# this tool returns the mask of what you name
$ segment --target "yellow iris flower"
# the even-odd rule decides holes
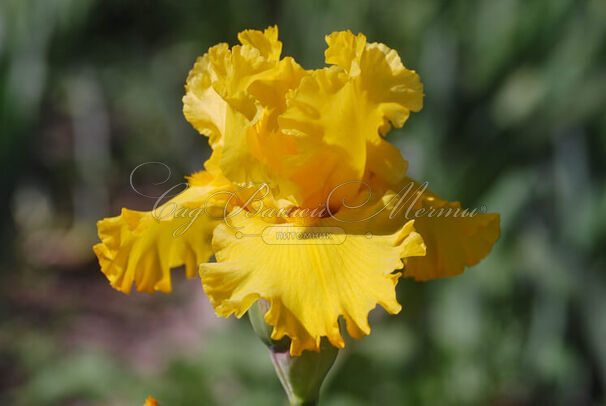
[[[264,318],[273,328],[272,339],[291,338],[290,355],[300,355],[303,350],[318,350],[323,336],[337,347],[345,346],[337,320],[343,316],[349,335],[357,339],[370,333],[367,314],[378,304],[391,314],[401,311],[394,289],[401,275],[421,280],[457,275],[486,256],[500,235],[498,214],[476,214],[472,216],[447,216],[444,211],[460,209],[459,204],[443,200],[406,177],[407,164],[398,149],[383,139],[392,127],[402,127],[411,112],[422,110],[423,90],[418,74],[404,67],[397,52],[380,43],[368,43],[364,35],[343,31],[327,35],[326,68],[306,71],[290,57],[282,58],[277,26],[262,31],[246,30],[237,35],[241,45],[218,44],[197,60],[187,79],[183,111],[189,123],[208,138],[213,151],[203,170],[190,176],[186,190],[150,213],[123,209],[121,215],[97,223],[101,242],[94,247],[102,269],[114,288],[129,294],[133,281],[139,291],[171,291],[170,267],[184,266],[188,278],[199,273],[205,291],[218,315],[240,317],[260,298],[271,305]],[[407,210],[402,210],[400,197],[411,184]],[[224,218],[210,214],[219,210],[227,214]],[[277,240],[295,236],[291,243]],[[442,210],[442,215],[423,214]],[[214,253],[217,262],[207,262]]]

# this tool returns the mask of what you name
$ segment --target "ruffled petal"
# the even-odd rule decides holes
[[[396,52],[382,44],[368,43],[363,35],[354,36],[350,31],[330,34],[326,39],[329,46],[326,52],[326,62],[336,64],[331,67],[315,71],[302,79],[299,87],[286,95],[287,109],[278,119],[279,125],[284,133],[293,136],[299,154],[288,161],[289,172],[286,177],[299,186],[301,204],[307,207],[323,203],[334,188],[343,183],[360,180],[367,169],[389,182],[399,181],[404,176],[407,164],[395,148],[381,138],[392,126],[399,127],[403,125],[411,111],[419,111],[422,106],[422,85],[417,74],[405,68]],[[334,196],[338,200],[347,194],[355,194],[357,190],[350,188],[342,188],[343,196]]]
[[[341,69],[334,67],[316,71],[302,79],[298,88],[287,95],[287,109],[278,119],[280,128],[285,133],[293,136],[299,154],[288,160],[288,177],[299,186],[301,206],[313,207],[325,201],[328,194],[339,184],[362,178],[366,161],[366,138],[368,133],[376,132],[380,121],[377,116],[372,120],[372,112],[358,94],[355,85]],[[341,196],[334,196],[338,201]]]
[[[294,154],[294,144],[277,127],[277,116],[286,108],[285,93],[296,87],[306,72],[291,58],[280,59],[282,45],[278,38],[278,27],[269,27],[265,31],[245,30],[238,35],[241,44],[231,48],[226,44],[220,44],[209,49],[208,53],[198,59],[189,75],[186,86],[186,94],[183,99],[185,116],[198,131],[210,137],[210,145],[218,153],[214,156],[213,165],[232,181],[240,184],[265,181],[279,182],[286,181],[275,171],[285,165],[279,157],[283,154]]]
[[[189,74],[186,84],[186,93],[183,99],[183,109],[186,119],[201,133],[210,137],[209,142],[213,149],[223,148],[226,143],[230,144],[230,154],[240,154],[242,149],[245,145],[245,135],[248,127],[257,114],[260,108],[256,103],[254,98],[247,93],[247,88],[255,79],[256,75],[273,67],[276,61],[266,59],[261,51],[248,43],[230,48],[227,44],[223,43],[210,48],[208,52],[197,60]],[[256,37],[251,30],[244,38]],[[237,151],[231,152],[231,146],[240,146]]]
[[[254,121],[241,124],[247,126],[245,133],[234,132],[233,136],[226,138],[224,152],[219,164],[223,172],[232,180],[239,183],[262,182],[283,183],[289,181],[282,176],[286,164],[285,157],[297,154],[296,146],[291,136],[282,133],[277,124],[277,116],[286,109],[285,95],[288,91],[298,85],[305,72],[292,58],[284,58],[272,68],[256,76],[254,81],[248,86],[248,94],[258,102],[261,108]]]
[[[104,219],[98,222],[98,232],[101,242],[93,247],[98,259],[102,270],[114,288],[128,294],[134,281],[138,291],[152,293],[157,290],[167,293],[171,291],[170,268],[184,265],[187,276],[191,278],[196,275],[199,264],[206,261],[212,255],[211,244],[212,231],[219,221],[211,218],[207,213],[213,203],[212,194],[229,187],[224,179],[216,178],[206,172],[200,172],[191,176],[187,189],[163,205],[150,212],[144,212],[122,209],[120,216]]]
[[[397,200],[391,202],[392,206],[398,199],[403,198],[393,213],[396,220],[402,222],[415,219],[415,227],[422,236],[427,248],[426,256],[412,258],[408,261],[404,276],[423,281],[443,277],[451,277],[463,273],[466,268],[477,264],[490,252],[500,235],[500,214],[492,213],[485,214],[462,209],[459,202],[450,202],[440,198],[428,189],[423,190],[423,186],[407,177],[398,190],[401,191]]]
[[[282,43],[278,39],[278,27],[275,25],[267,28],[262,32],[258,30],[244,30],[238,34],[238,38],[241,44],[246,46],[246,45],[258,50],[262,57],[268,60],[275,61],[279,61],[282,48]]]
[[[254,30],[243,31],[238,36],[241,44],[230,49],[228,44],[224,43],[211,47],[207,53],[198,58],[188,76],[185,87],[186,93],[183,99],[183,109],[186,119],[201,133],[210,137],[210,146],[215,148],[223,145],[225,138],[243,136],[249,122],[254,119],[259,109],[254,98],[247,93],[248,86],[257,79],[259,75],[275,66],[279,59],[282,45],[277,39],[277,27],[270,27],[263,32]]]
[[[186,93],[183,98],[183,111],[186,118],[192,125],[197,130],[202,134],[209,137],[209,143],[213,149],[221,145],[226,125],[226,117],[228,106],[224,99],[216,92],[212,85],[213,80],[216,80],[217,76],[210,62],[210,52],[198,58],[188,76],[185,87]],[[210,49],[225,49],[228,44],[220,44]]]
[[[367,158],[365,170],[365,180],[371,184],[379,184],[383,187],[389,185],[398,184],[405,178],[408,167],[408,162],[404,159],[400,150],[396,147],[382,138],[378,137],[376,139],[367,141]]]
[[[273,327],[272,338],[277,340],[286,335],[291,338],[291,355],[300,355],[303,350],[319,350],[320,339],[325,336],[334,346],[343,347],[344,343],[338,324],[339,315],[344,317],[349,334],[356,338],[369,334],[368,313],[378,304],[390,313],[398,313],[401,308],[396,299],[395,288],[400,273],[391,273],[403,267],[403,258],[424,254],[425,249],[421,236],[414,231],[413,222],[408,222],[392,234],[381,234],[373,222],[367,223],[364,229],[370,232],[361,233],[362,227],[352,227],[353,233],[345,231],[350,226],[330,218],[321,219],[312,227],[300,227],[290,223],[272,224],[242,212],[231,219],[230,224],[243,227],[237,230],[224,224],[215,229],[213,242],[217,263],[202,264],[200,271],[203,287],[218,315],[226,317],[233,314],[240,318],[257,299],[264,298],[271,306],[264,319]],[[301,233],[323,233],[329,233],[334,240],[328,243],[310,237],[301,244]],[[292,240],[282,240],[288,234]]]
[[[353,75],[357,75],[361,72],[359,63],[361,56],[365,49],[367,42],[366,37],[360,33],[355,37],[350,30],[344,31],[334,32],[324,37],[328,47],[325,51],[325,60],[327,64],[337,65],[342,68],[347,72]]]
[[[381,130],[381,134],[385,135],[390,127],[390,123],[397,128],[401,127],[409,116],[410,111],[418,112],[422,109],[423,95],[423,87],[418,74],[414,71],[406,69],[397,52],[381,43],[367,43],[366,38],[363,34],[354,35],[349,31],[335,32],[325,37],[328,47],[325,53],[326,63],[339,66],[358,82],[372,104],[376,104],[384,120]]]
[[[414,71],[405,68],[397,52],[380,43],[368,43],[360,59],[360,72],[359,77],[360,87],[366,91],[371,103],[376,105],[384,122],[380,129],[381,134],[385,135],[389,130],[389,123],[397,128],[402,127],[409,116],[410,111],[417,112],[421,110],[423,105],[423,87],[418,74]]]

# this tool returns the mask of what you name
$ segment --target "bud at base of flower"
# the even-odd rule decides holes
[[[278,377],[288,397],[291,406],[308,406],[317,405],[321,386],[327,374],[334,363],[338,353],[338,349],[331,345],[325,338],[321,343],[319,352],[305,351],[299,356],[294,357],[289,354],[290,340],[287,336],[277,342],[271,339],[272,326],[265,323],[264,316],[269,309],[269,304],[263,300],[258,300],[248,311],[249,318],[255,332],[268,347]]]

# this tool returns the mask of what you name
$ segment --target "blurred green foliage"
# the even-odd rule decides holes
[[[147,210],[154,202],[131,191],[128,176],[133,168],[146,161],[163,161],[174,170],[172,181],[200,167],[209,154],[206,143],[181,116],[181,100],[185,78],[196,57],[216,42],[234,42],[238,31],[278,23],[285,51],[307,68],[323,66],[324,34],[347,28],[397,49],[408,67],[418,71],[425,85],[425,108],[390,137],[410,162],[410,173],[444,197],[501,214],[502,238],[488,258],[459,278],[426,283],[400,282],[398,296],[405,309],[396,317],[384,318],[381,309],[372,313],[373,335],[347,345],[325,385],[324,406],[388,405],[606,405],[606,61],[606,4],[603,0],[347,1],[239,1],[1,0],[0,5],[0,142],[2,235],[0,271],[0,405],[138,405],[151,394],[163,405],[281,405],[285,401],[267,355],[245,321],[211,323],[195,344],[181,348],[169,340],[153,349],[165,355],[152,367],[141,368],[121,347],[136,348],[169,328],[155,319],[169,308],[176,313],[191,294],[184,290],[174,298],[117,297],[99,273],[90,247],[96,240],[95,220],[118,213],[120,206]],[[74,324],[89,326],[97,340],[73,340]],[[109,330],[123,333],[119,340],[103,340]],[[140,183],[149,186],[161,175],[152,173]]]

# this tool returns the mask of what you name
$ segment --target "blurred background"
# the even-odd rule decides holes
[[[109,288],[90,247],[97,241],[95,221],[118,214],[121,207],[150,210],[155,200],[138,194],[130,187],[129,173],[143,162],[161,161],[171,168],[171,178],[162,185],[167,169],[156,165],[141,172],[135,182],[146,195],[161,192],[201,166],[209,154],[207,143],[183,118],[181,104],[185,79],[197,56],[219,41],[234,44],[239,30],[278,24],[285,50],[306,68],[323,66],[324,34],[347,28],[398,50],[406,66],[418,71],[425,85],[425,108],[389,136],[410,162],[409,173],[446,198],[501,213],[502,236],[489,257],[459,278],[422,283],[402,279],[397,289],[405,309],[396,317],[386,317],[380,308],[372,312],[373,335],[347,344],[325,385],[324,406],[407,405],[606,405],[606,23],[606,3],[602,0],[397,1],[379,0],[280,1],[60,0],[0,0],[0,213],[0,404],[20,406],[140,405],[151,394],[163,405],[278,406],[286,402],[263,345],[253,334],[246,320],[217,320],[197,280],[186,280],[177,269],[174,295],[122,294]]]

